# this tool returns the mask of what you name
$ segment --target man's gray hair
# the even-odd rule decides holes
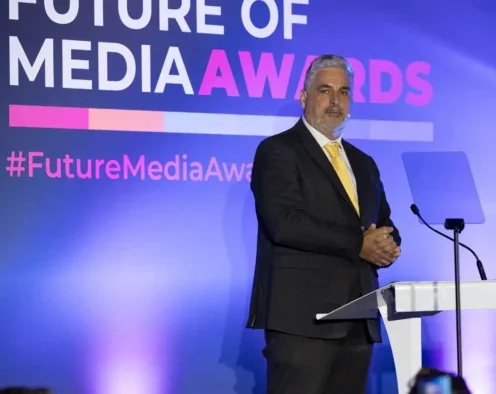
[[[322,55],[313,60],[308,69],[306,73],[304,84],[304,90],[308,91],[313,77],[317,70],[330,67],[333,68],[340,68],[345,70],[347,77],[350,89],[353,90],[354,71],[349,61],[347,61],[344,57],[332,54],[328,55]]]

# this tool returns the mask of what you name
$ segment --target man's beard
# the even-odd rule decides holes
[[[329,138],[332,139],[338,138],[342,133],[347,124],[348,116],[344,117],[342,116],[333,118],[334,122],[330,122],[328,118],[329,118],[328,111],[323,115],[323,116],[319,118],[316,127],[317,130]]]

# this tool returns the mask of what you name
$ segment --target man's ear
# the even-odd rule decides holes
[[[305,90],[303,88],[300,93],[300,103],[302,108],[305,109],[306,105],[306,101],[307,95]]]

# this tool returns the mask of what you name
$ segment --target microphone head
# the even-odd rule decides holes
[[[410,208],[414,215],[415,214],[417,216],[419,215],[419,211],[418,207],[414,204],[413,203],[410,207]]]

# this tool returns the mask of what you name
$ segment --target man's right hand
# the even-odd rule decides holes
[[[398,257],[387,252],[395,250],[397,246],[390,234],[394,229],[391,227],[386,227],[376,228],[375,224],[372,224],[368,229],[364,231],[364,239],[360,256],[363,259],[375,265],[383,267],[388,266]]]

